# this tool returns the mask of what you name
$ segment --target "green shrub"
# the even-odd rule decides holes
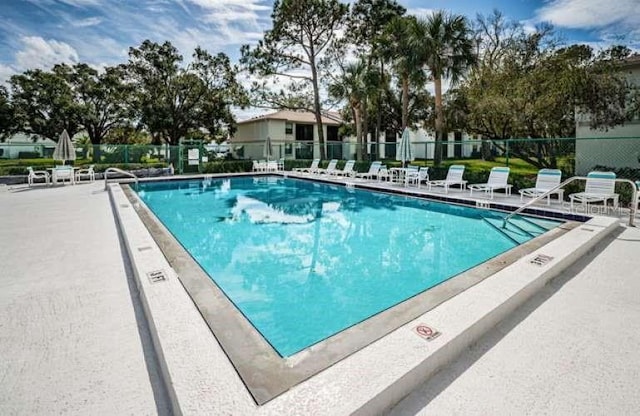
[[[18,159],[29,159],[40,158],[41,156],[39,152],[29,151],[22,151],[18,152]]]
[[[218,161],[209,162],[204,164],[202,169],[203,173],[229,173],[244,172],[248,172],[252,171],[253,163],[251,160],[222,160]]]

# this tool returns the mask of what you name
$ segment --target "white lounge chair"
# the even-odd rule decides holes
[[[61,182],[64,184],[67,180],[72,184],[76,183],[75,182],[73,167],[65,165],[56,166],[53,170],[52,175],[52,183],[56,183]]]
[[[336,159],[331,159],[329,163],[327,167],[328,168],[321,169],[323,168],[318,168],[316,172],[318,174],[331,174],[335,172],[336,170],[338,160]]]
[[[569,195],[572,211],[574,207],[574,201],[579,202],[585,207],[594,202],[603,202],[606,207],[608,202],[611,199],[615,210],[619,204],[619,194],[615,194],[615,184],[616,174],[613,172],[605,172],[593,171],[588,173],[584,192],[575,193]]]
[[[303,172],[310,173],[317,173],[319,167],[320,159],[313,159],[313,160],[310,166],[306,168],[294,168],[293,170],[294,172],[305,173]]]
[[[562,172],[558,169],[542,169],[538,171],[535,187],[531,188],[527,188],[519,190],[521,202],[524,196],[534,198],[542,195],[552,189],[558,186],[561,182]],[[558,189],[551,194],[547,195],[547,205],[550,205],[550,198],[552,194],[557,194],[560,202],[563,200],[564,190],[562,189]]]
[[[355,164],[355,160],[348,160],[345,164],[342,170],[336,170],[328,173],[338,176],[354,176],[355,174],[354,168]]]
[[[391,175],[386,165],[381,165],[376,176],[377,176],[378,181],[380,182],[384,180],[389,181],[391,181]]]
[[[90,181],[93,182],[95,181],[95,175],[94,166],[96,165],[91,165],[86,169],[80,169],[75,172],[75,180],[79,182],[80,181],[85,178]]]
[[[50,176],[49,172],[45,171],[34,171],[32,167],[27,167],[28,173],[28,179],[27,177],[28,186],[30,187],[34,184],[36,180],[44,179],[44,184],[49,184],[50,180]]]
[[[428,182],[429,178],[428,173],[428,167],[421,167],[409,165],[405,174],[404,181],[406,186],[408,186],[414,182],[419,189],[422,182]]]
[[[266,160],[255,160],[253,161],[252,170],[255,172],[263,172],[267,170],[267,164]]]
[[[451,165],[448,170],[446,178],[443,180],[428,181],[428,186],[429,192],[432,186],[439,187],[444,187],[446,193],[448,193],[449,187],[455,185],[459,185],[463,191],[466,187],[467,181],[462,179],[464,174],[465,166],[463,165]]]
[[[371,163],[371,164],[368,172],[361,173],[357,173],[355,176],[359,178],[368,179],[372,179],[375,177],[377,177],[378,173],[381,168],[382,164],[383,163],[379,161],[375,161]]]
[[[266,166],[266,167],[265,171],[270,172],[276,172],[278,169],[278,162],[274,160],[273,161],[269,161],[265,162]]]
[[[507,195],[511,195],[511,190],[512,186],[507,183],[510,171],[510,168],[506,167],[495,167],[491,169],[489,177],[486,183],[474,184],[469,185],[470,192],[470,196],[472,196],[474,191],[483,191],[489,194],[490,199],[493,199],[494,191],[497,190],[504,189]]]

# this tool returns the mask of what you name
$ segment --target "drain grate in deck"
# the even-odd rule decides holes
[[[166,274],[165,274],[164,270],[156,270],[154,271],[148,272],[147,275],[151,283],[156,283],[167,280]]]
[[[531,265],[532,264],[540,266],[543,266],[547,264],[554,259],[554,257],[542,254],[539,254],[530,261]]]

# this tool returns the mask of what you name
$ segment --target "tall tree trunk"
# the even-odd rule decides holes
[[[358,161],[362,161],[362,128],[360,112],[360,103],[354,103],[353,107],[353,113],[354,121],[356,129],[356,158]]]
[[[402,78],[402,122],[401,129],[403,130],[407,127],[408,123],[408,110],[409,96],[408,98],[409,92],[409,82],[408,75],[404,75]]]
[[[435,111],[436,115],[435,126],[436,131],[434,155],[434,165],[439,166],[442,161],[442,148],[443,132],[444,118],[442,104],[442,82],[441,77],[437,76],[434,80],[435,94]]]
[[[361,100],[361,117],[362,129],[361,127],[362,135],[362,148],[363,146],[362,152],[363,156],[366,156],[367,160],[369,159],[368,146],[368,135],[369,131],[368,112],[368,105],[366,96],[362,102]]]
[[[378,88],[377,100],[376,107],[376,118],[375,135],[375,139],[379,147],[381,141],[380,137],[382,121],[382,89]],[[380,72],[381,76],[380,79],[382,80],[384,76],[384,62],[380,59]],[[379,148],[378,154],[380,154],[380,150]]]
[[[320,159],[326,159],[325,142],[323,128],[321,109],[319,93],[318,76],[317,69],[315,64],[315,60],[311,59],[311,63],[312,81],[314,97],[314,110],[317,127],[318,135],[318,139],[320,150]]]

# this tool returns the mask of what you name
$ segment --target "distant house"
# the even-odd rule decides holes
[[[255,159],[263,159],[265,142],[267,137],[271,138],[274,158],[299,159],[311,159],[319,157],[320,151],[315,116],[312,112],[281,110],[276,112],[244,120],[237,123],[237,131],[230,140],[231,149],[237,156]],[[338,132],[338,128],[342,121],[338,113],[334,112],[327,112],[322,117],[324,137],[327,143],[327,156],[331,158],[342,158],[343,152],[343,144]]]
[[[14,159],[21,158],[51,157],[57,143],[52,140],[41,136],[36,136],[34,138],[30,135],[19,133],[11,136],[3,142],[0,142],[0,158]]]
[[[640,118],[637,117],[621,126],[616,127],[605,132],[598,130],[592,130],[589,126],[589,117],[585,114],[576,116],[576,131],[575,172],[579,175],[584,175],[598,165],[614,168],[629,168],[640,169]],[[629,81],[640,87],[640,55],[636,54],[628,58],[621,67]],[[580,140],[589,138],[604,138],[602,139]]]

